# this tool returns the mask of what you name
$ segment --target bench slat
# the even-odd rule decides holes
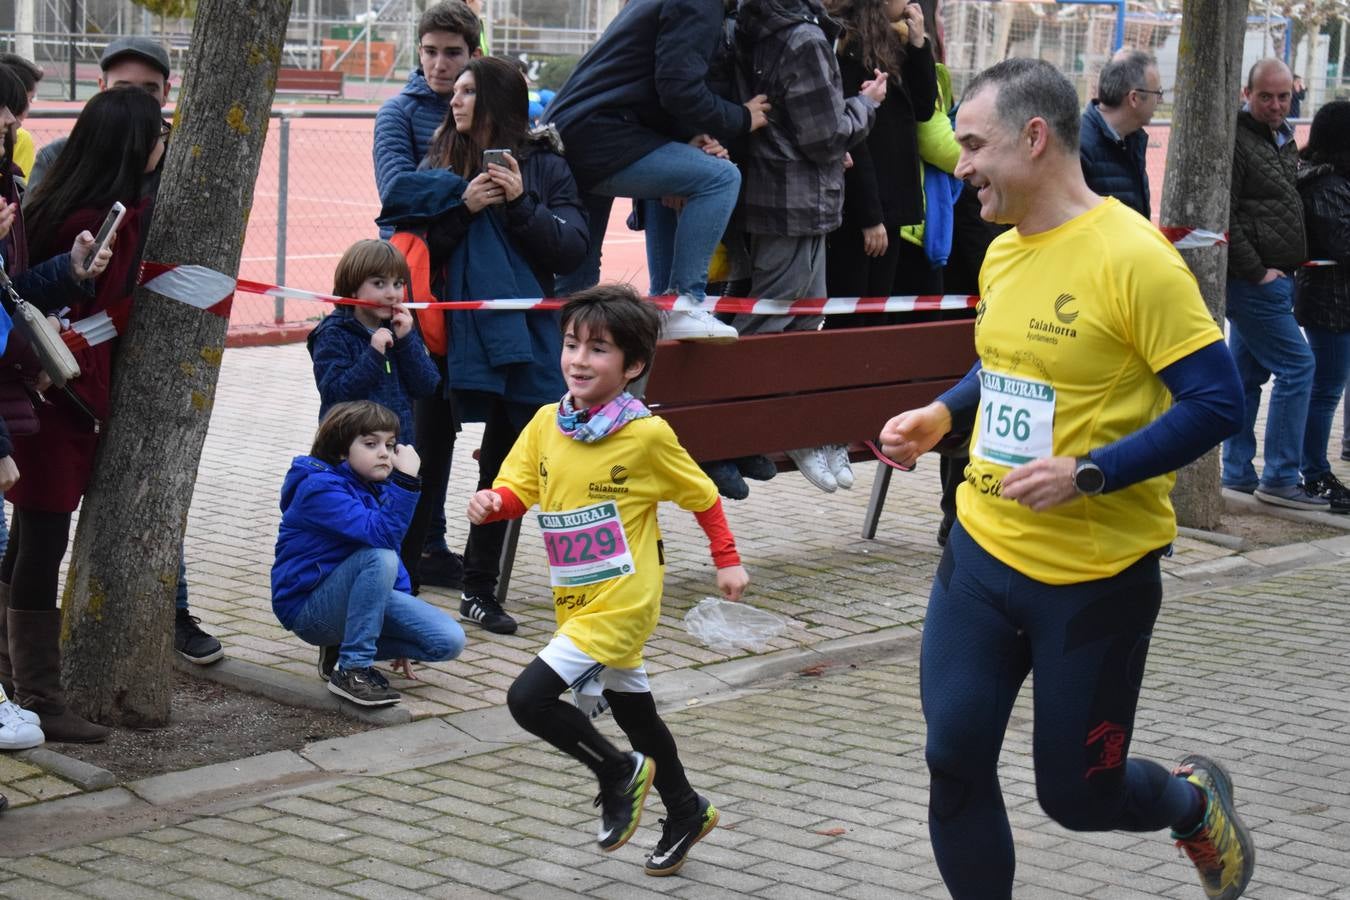
[[[740,398],[763,397],[825,389],[887,384],[964,375],[975,361],[972,319],[829,331],[746,336],[735,343],[661,342],[646,393],[649,403],[667,406],[723,400],[730,395]]]
[[[778,397],[688,405],[653,410],[672,426],[681,443],[697,462],[835,443],[850,443],[876,437],[887,420],[901,411],[927,404],[960,379],[947,378],[930,381],[803,393],[788,398]]]

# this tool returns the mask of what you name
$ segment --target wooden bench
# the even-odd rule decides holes
[[[698,462],[767,454],[785,471],[793,466],[781,450],[836,443],[849,445],[853,461],[874,459],[860,442],[876,438],[887,420],[900,411],[926,404],[965,375],[974,362],[973,318],[831,331],[747,336],[734,343],[661,342],[646,390],[646,400],[654,412],[668,421],[688,452]],[[864,539],[873,539],[893,469],[879,466],[862,530]],[[510,523],[501,559],[497,599],[506,600],[520,524],[517,519]]]
[[[278,68],[276,88],[276,94],[297,94],[321,96],[327,98],[343,96],[344,73],[340,71],[317,70],[297,68],[283,68]]]

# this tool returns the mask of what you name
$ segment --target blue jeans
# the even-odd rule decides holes
[[[739,194],[740,174],[735,165],[687,144],[672,142],[658,148],[593,186],[585,195],[590,235],[590,249],[587,258],[577,270],[557,280],[558,293],[565,296],[598,283],[602,245],[614,197],[655,200],[670,194],[687,198],[687,204],[678,218],[673,214],[652,216],[646,226],[649,246],[654,243],[670,246],[670,279],[664,290],[703,299],[705,295],[708,264],[723,234]]]
[[[340,645],[338,666],[347,671],[371,666],[374,661],[401,658],[424,661],[441,661],[456,658],[463,649],[465,637],[461,626],[444,611],[394,588],[400,557],[394,550],[366,548],[355,553],[335,569],[310,593],[293,624],[293,632],[305,642],[318,646]]]
[[[1333,419],[1350,373],[1350,332],[1333,332],[1311,327],[1304,330],[1315,361],[1315,372],[1312,383],[1304,438],[1301,469],[1306,481],[1318,478],[1332,472],[1327,453]]]
[[[1264,441],[1264,468],[1259,480],[1260,487],[1283,488],[1298,484],[1310,392],[1315,367],[1312,353],[1292,313],[1293,279],[1284,276],[1266,285],[1230,280],[1227,285],[1227,317],[1231,325],[1229,343],[1244,390],[1245,412],[1243,430],[1222,444],[1222,481],[1225,486],[1250,488],[1259,483],[1253,462],[1256,452],[1255,427],[1263,384],[1274,374],[1275,380],[1270,397]]]

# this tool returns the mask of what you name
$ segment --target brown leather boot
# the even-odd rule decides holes
[[[10,592],[10,586],[0,581],[0,685],[3,689],[6,697],[13,698],[13,674],[9,650],[7,618],[7,614]]]
[[[41,718],[41,726],[48,742],[92,743],[105,740],[110,732],[107,727],[86,721],[66,706],[60,675],[60,652],[61,610],[29,611],[10,608],[7,612],[7,626],[12,639],[11,657],[16,691],[16,702],[38,713]]]

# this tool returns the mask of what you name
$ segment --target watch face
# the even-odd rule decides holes
[[[1076,488],[1082,493],[1091,494],[1100,492],[1104,486],[1104,475],[1100,469],[1094,465],[1086,464],[1076,470],[1074,480]]]

